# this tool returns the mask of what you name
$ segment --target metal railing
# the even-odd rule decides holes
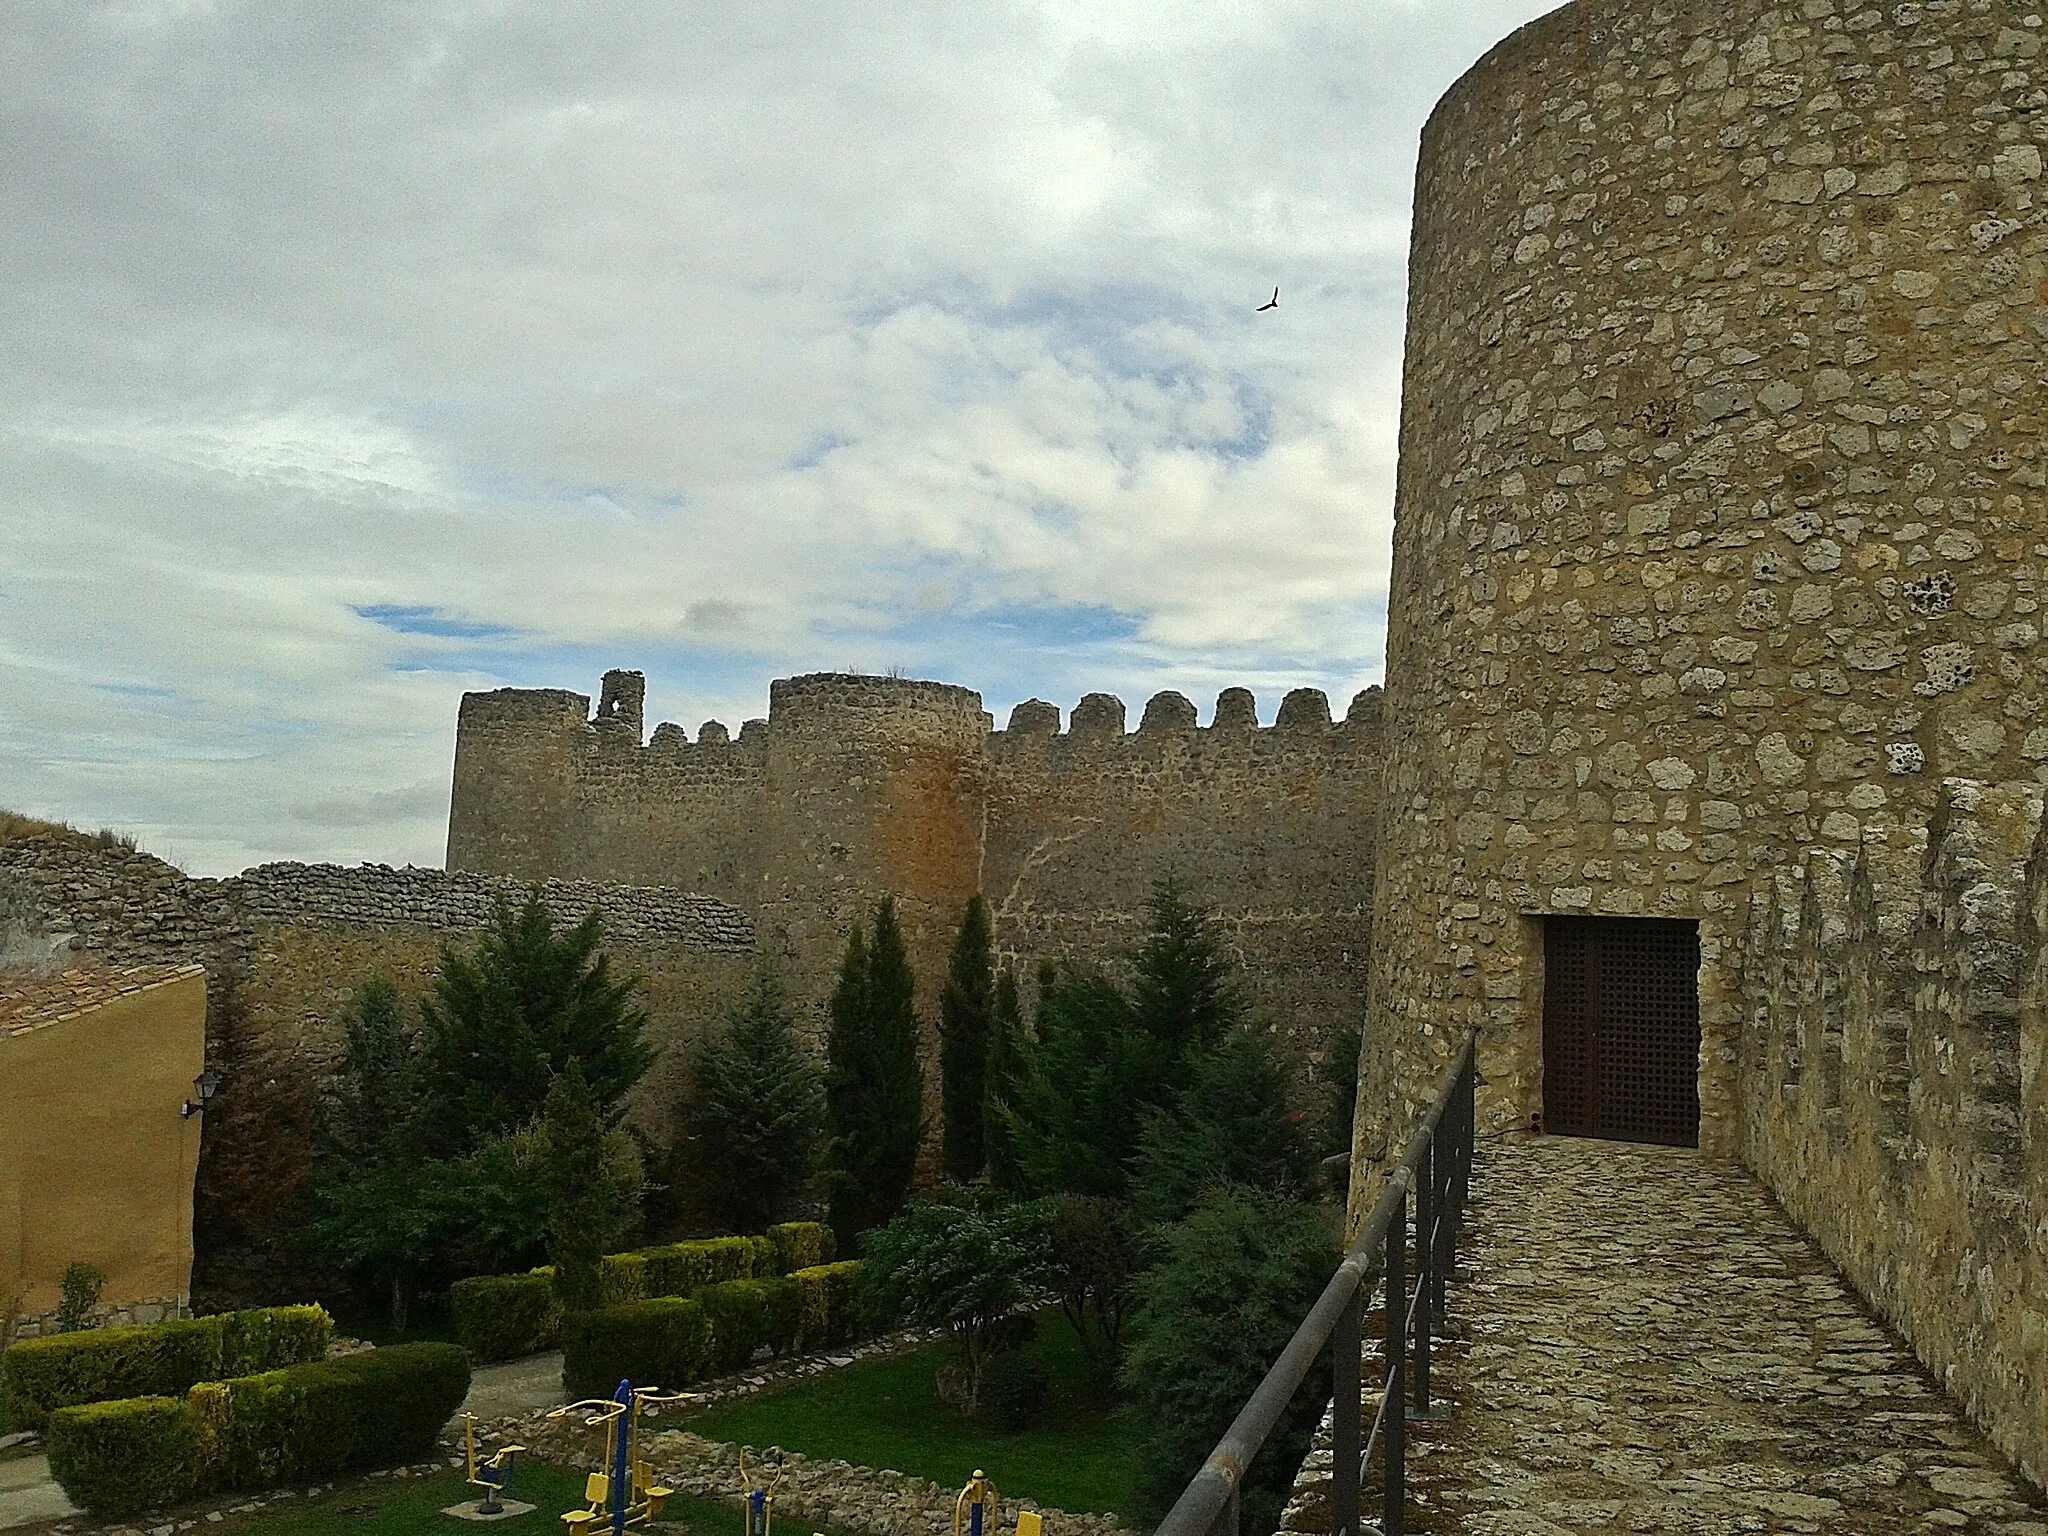
[[[1406,1422],[1431,1416],[1430,1350],[1444,1323],[1445,1282],[1452,1270],[1473,1161],[1477,1036],[1469,1037],[1350,1250],[1293,1337],[1160,1525],[1155,1536],[1237,1536],[1242,1479],[1327,1345],[1333,1382],[1331,1536],[1361,1536],[1360,1485],[1375,1448],[1384,1448],[1380,1530],[1387,1536],[1404,1536]],[[1362,1445],[1361,1318],[1375,1279],[1384,1276],[1385,1377],[1379,1412]],[[1410,1193],[1414,1195],[1414,1284],[1409,1285]]]

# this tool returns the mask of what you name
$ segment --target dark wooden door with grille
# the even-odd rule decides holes
[[[1681,1145],[1698,1145],[1699,945],[1697,924],[1667,919],[1546,918],[1543,1030],[1544,1128],[1552,1133]]]

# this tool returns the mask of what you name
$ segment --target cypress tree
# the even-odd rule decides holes
[[[1018,986],[1014,975],[1006,969],[998,974],[992,1003],[990,1036],[985,1071],[983,1109],[983,1139],[990,1184],[1004,1192],[1019,1193],[1023,1188],[1011,1122],[1020,1082],[1025,1072],[1026,1041]]]
[[[872,944],[865,942],[857,924],[850,938],[830,1008],[826,1097],[829,1135],[830,1218],[842,1252],[854,1252],[858,1234],[890,1221],[904,1205],[915,1167],[922,1116],[922,1076],[913,1003],[914,982],[892,898],[885,898],[876,912]]]
[[[1140,1137],[1132,1177],[1133,1203],[1141,1217],[1160,1224],[1181,1221],[1212,1191],[1226,1184],[1300,1202],[1314,1198],[1316,1160],[1290,1107],[1286,1073],[1266,1033],[1241,1026],[1213,1050],[1198,1054],[1189,1083],[1166,1108],[1152,1112]]]
[[[1161,1082],[1177,1087],[1185,1084],[1195,1054],[1217,1045],[1241,1016],[1241,1007],[1229,983],[1229,966],[1207,912],[1190,902],[1178,877],[1170,870],[1154,883],[1148,906],[1148,932],[1133,958],[1133,1018],[1140,1032],[1150,1040]]]
[[[995,989],[992,933],[984,898],[978,893],[969,899],[950,957],[948,978],[941,1000],[940,1052],[943,1114],[943,1167],[948,1178],[967,1184],[983,1171],[986,1161],[984,1120]]]
[[[565,1310],[579,1311],[597,1308],[601,1301],[601,1262],[614,1220],[613,1197],[604,1169],[604,1129],[596,1101],[578,1063],[571,1061],[550,1087],[545,1103],[547,1219],[547,1248],[554,1269],[553,1288]]]

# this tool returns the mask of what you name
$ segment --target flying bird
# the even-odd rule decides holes
[[[1278,296],[1279,290],[1276,286],[1273,292],[1273,298],[1268,302],[1256,308],[1255,312],[1263,312],[1269,310],[1276,309],[1278,305]]]

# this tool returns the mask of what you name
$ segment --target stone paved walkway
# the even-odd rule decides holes
[[[1464,1334],[1439,1353],[1439,1379],[1456,1401],[1449,1423],[1411,1425],[1410,1529],[1457,1536],[1606,1536],[1610,1533],[1820,1532],[1859,1536],[2048,1536],[2048,1510],[1944,1396],[1902,1343],[1872,1316],[1757,1182],[1738,1167],[1683,1150],[1519,1134],[1482,1145],[1462,1276],[1449,1305]]]

